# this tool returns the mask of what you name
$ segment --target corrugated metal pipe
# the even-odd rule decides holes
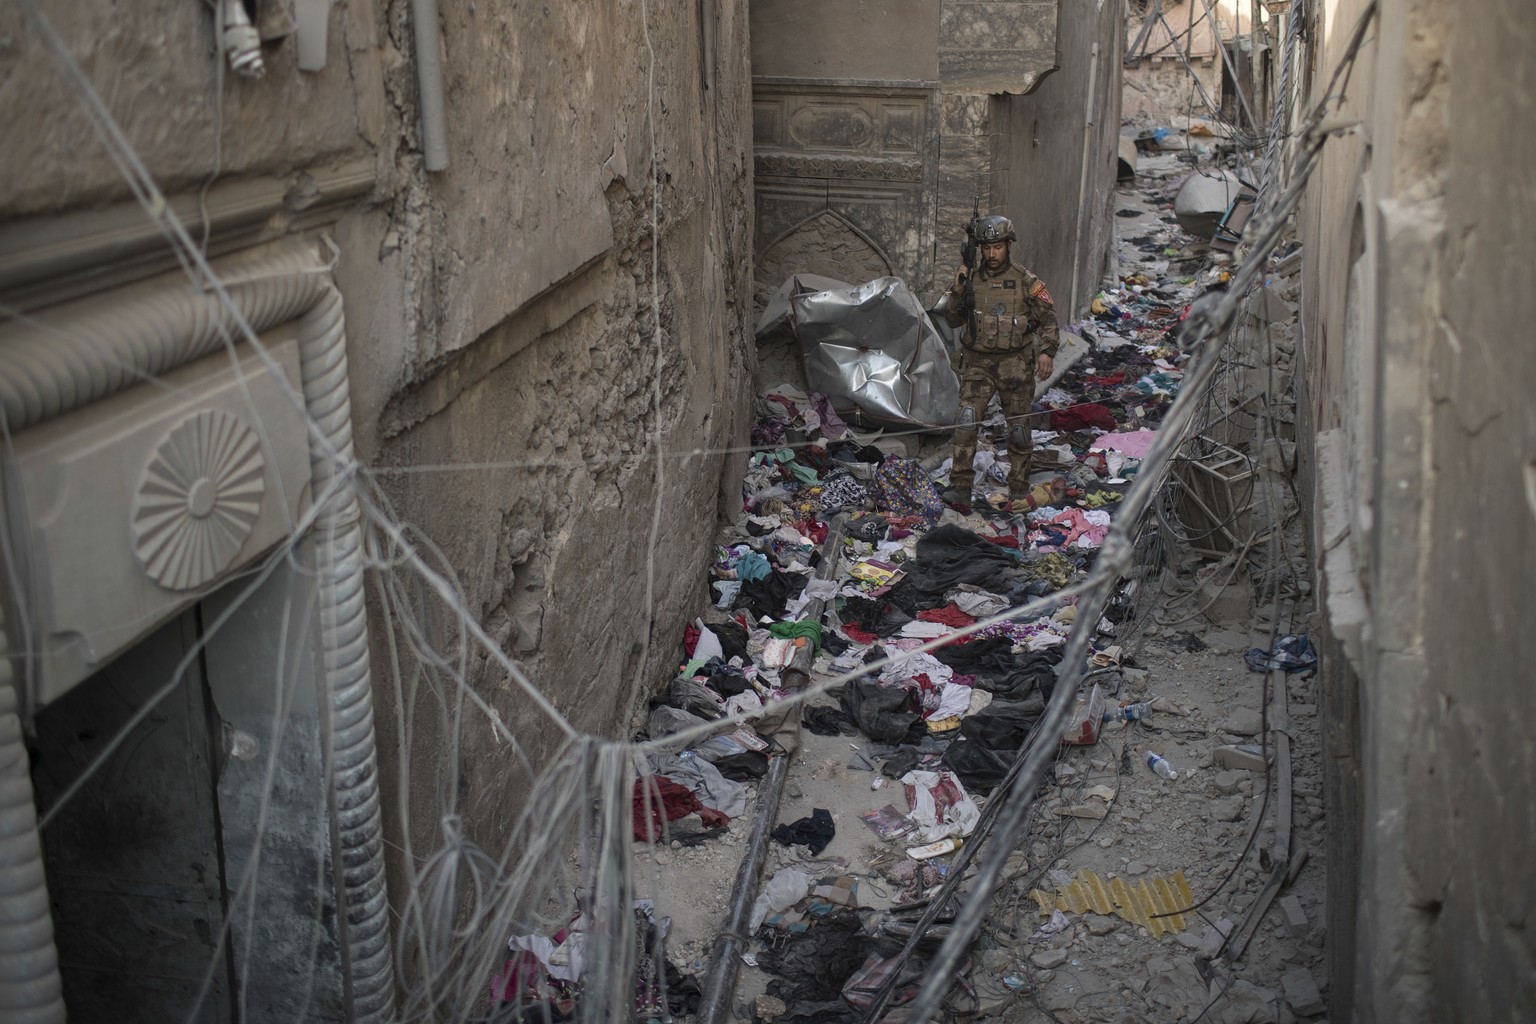
[[[28,755],[24,743],[12,662],[4,656],[7,649],[4,618],[0,618],[0,1019],[12,1024],[64,1024],[65,1012],[35,806]]]
[[[311,436],[312,491],[320,502],[315,530],[320,586],[324,692],[321,711],[327,716],[333,844],[342,945],[353,1020],[362,1024],[393,1019],[394,986],[364,599],[362,540],[358,503],[351,485],[334,486],[353,461],[345,329],[341,297],[326,266],[307,244],[247,268],[225,290],[256,333],[298,319],[303,399],[318,431]],[[0,405],[9,428],[15,431],[83,406],[215,351],[238,332],[233,318],[216,296],[188,286],[109,304],[88,304],[77,314],[50,319],[45,328],[17,322],[0,327]],[[0,1019],[10,1024],[61,1024],[63,1016],[33,800],[8,662],[0,658],[0,966]]]
[[[382,829],[365,604],[360,512],[355,492],[350,485],[336,486],[337,478],[354,464],[342,296],[327,278],[321,297],[300,319],[301,380],[307,410],[317,429],[311,439],[312,492],[323,504],[317,511],[314,533],[319,576],[324,678],[328,697],[328,732],[335,863],[347,929],[344,945],[355,1022],[390,1021],[394,1002],[393,964],[382,846]]]

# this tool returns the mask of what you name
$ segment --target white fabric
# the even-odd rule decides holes
[[[700,661],[707,661],[712,658],[724,658],[723,648],[716,634],[705,625],[700,617],[695,619],[695,626],[699,631],[699,636],[693,656],[693,660]]]
[[[899,685],[910,682],[915,675],[924,674],[935,684],[946,683],[952,679],[954,673],[950,667],[940,662],[929,654],[921,652],[912,652],[885,666],[882,670],[879,678],[882,683]]]
[[[930,717],[934,719],[940,719],[964,715],[969,710],[971,699],[972,687],[950,681],[941,686],[938,706]]]

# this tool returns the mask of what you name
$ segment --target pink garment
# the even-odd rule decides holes
[[[1062,546],[1067,547],[1078,546],[1097,547],[1101,545],[1108,531],[1108,527],[1094,524],[1087,519],[1083,510],[1076,508],[1067,508],[1049,521],[1053,524],[1069,525],[1071,530]],[[1087,544],[1079,544],[1080,538],[1087,538]]]
[[[1096,438],[1091,446],[1091,450],[1100,450],[1113,449],[1121,452],[1129,458],[1143,459],[1158,435],[1156,431],[1143,428],[1137,431],[1102,434]]]

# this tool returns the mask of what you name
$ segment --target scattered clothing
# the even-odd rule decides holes
[[[652,776],[635,781],[632,798],[632,818],[634,839],[639,842],[655,842],[663,836],[664,823],[678,820],[692,813],[698,813],[706,826],[728,825],[729,815],[704,807],[696,795],[686,787],[668,778]]]
[[[1243,657],[1251,671],[1265,671],[1282,670],[1289,673],[1305,671],[1315,667],[1317,659],[1315,650],[1307,635],[1282,634],[1277,636],[1268,653],[1260,648],[1249,649]]]
[[[830,814],[826,809],[816,808],[809,817],[799,819],[791,824],[781,824],[772,831],[772,838],[783,846],[804,845],[808,847],[812,856],[819,856],[835,835],[835,827]]]
[[[918,516],[930,522],[936,522],[943,512],[944,507],[936,488],[917,462],[909,459],[888,458],[875,471],[871,495],[876,508],[897,517]]]

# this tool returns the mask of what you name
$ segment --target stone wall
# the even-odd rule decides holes
[[[1124,12],[1116,4],[1062,4],[1057,33],[1059,66],[1025,95],[996,98],[992,113],[1002,135],[993,175],[996,208],[1012,217],[1019,236],[1014,258],[1043,278],[1065,320],[1084,307],[1101,284],[1111,241],[1110,207],[1116,176],[1120,120],[1121,64],[1124,42]]]
[[[1140,114],[1147,114],[1156,123],[1167,125],[1169,117],[1192,118],[1209,118],[1209,111],[1190,78],[1190,73],[1178,58],[1145,59],[1134,67],[1126,67],[1123,72],[1123,116],[1128,118]],[[1222,67],[1219,57],[1197,57],[1190,62],[1206,93],[1214,103],[1221,103]]]
[[[607,736],[623,733],[631,710],[665,680],[685,621],[706,593],[701,567],[740,468],[723,457],[673,458],[672,453],[737,446],[746,438],[751,231],[746,18],[740,6],[722,2],[701,6],[649,5],[655,91],[638,3],[612,11],[533,4],[444,10],[444,47],[451,60],[448,138],[453,162],[443,175],[424,175],[412,162],[388,224],[382,264],[402,287],[375,291],[383,301],[359,310],[357,333],[399,353],[354,385],[372,396],[364,445],[401,517],[422,527],[457,572],[471,613],[577,728]],[[499,847],[521,800],[506,789],[507,749],[481,726],[463,741],[460,795],[472,836]],[[555,735],[499,672],[481,657],[470,664],[471,684],[538,758],[551,751]],[[659,221],[661,352],[654,337],[650,168],[652,118],[662,174]],[[419,736],[417,756],[434,763],[431,729]],[[390,87],[402,105],[414,96],[408,75]],[[445,463],[492,467],[417,473],[412,468]],[[648,529],[659,501],[662,528],[652,553]],[[653,438],[659,428],[666,461],[659,475]],[[421,784],[419,806],[432,807],[431,785]],[[426,813],[414,821],[430,832],[436,822]],[[387,757],[385,779],[403,774]],[[655,572],[651,605],[646,572]]]
[[[757,233],[757,294],[759,302],[791,273],[803,270],[856,281],[895,273],[926,301],[934,301],[952,277],[972,210],[1009,213],[1032,233],[1016,255],[1043,272],[1059,303],[1070,303],[1076,265],[1079,300],[1097,286],[1109,243],[1108,196],[1113,184],[1119,119],[1119,55],[1124,51],[1124,8],[1115,4],[906,2],[897,18],[868,19],[861,5],[772,0],[752,4]],[[1085,122],[1093,126],[1084,148]]]
[[[207,207],[209,254],[255,260],[274,246],[330,239],[347,320],[352,426],[359,455],[398,519],[411,525],[439,570],[459,582],[466,610],[580,730],[621,736],[635,707],[669,676],[684,623],[705,596],[703,572],[718,515],[734,510],[740,459],[701,453],[740,446],[747,438],[753,236],[746,5],[717,0],[681,5],[444,4],[441,21],[449,164],[440,174],[424,170],[410,3],[405,0],[340,0],[330,5],[324,69],[299,72],[294,36],[269,41],[264,79],[225,78],[221,109],[213,19],[205,4],[152,0],[137,5],[43,4],[148,168],[198,238]],[[177,269],[14,4],[0,14],[0,125],[7,139],[0,227],[0,298],[9,306],[39,311]],[[404,796],[416,851],[435,849],[448,778],[469,836],[499,851],[527,789],[506,784],[517,762],[482,714],[467,718],[451,763],[433,693],[402,709],[386,643],[400,628],[374,603],[370,619],[385,828],[395,894],[403,893]],[[538,763],[555,749],[555,734],[483,656],[467,664],[468,682]],[[447,644],[453,617],[429,598],[419,604],[427,637]],[[420,713],[413,745],[399,746],[396,724],[407,709]],[[268,616],[239,620],[256,632],[281,619]],[[307,886],[320,874],[294,870],[290,878]],[[275,966],[263,982],[283,984]]]
[[[1021,3],[957,3],[950,0],[908,0],[873,17],[861,3],[806,4],[801,0],[760,0],[752,5],[757,234],[757,293],[759,301],[796,270],[860,280],[883,274],[899,275],[923,299],[933,301],[946,282],[976,195],[990,203],[996,130],[988,115],[989,94],[1026,91],[1055,65],[1056,0]]]
[[[1524,859],[1536,827],[1536,801],[1527,782],[1536,768],[1536,746],[1523,724],[1536,709],[1526,678],[1536,648],[1519,615],[1536,594],[1535,420],[1527,397],[1536,377],[1525,340],[1536,304],[1522,277],[1535,252],[1528,229],[1536,204],[1516,169],[1536,155],[1531,134],[1509,135],[1503,128],[1528,117],[1532,31],[1510,3],[1485,0],[1452,13],[1438,3],[1382,5],[1352,74],[1343,113],[1363,121],[1360,133],[1333,140],[1310,189],[1301,222],[1306,246],[1304,423],[1324,599],[1327,702],[1338,723],[1330,731],[1330,879],[1341,879],[1330,898],[1331,1018],[1403,1022],[1529,1017],[1536,1009],[1529,915],[1536,889]],[[1366,4],[1349,1],[1320,23],[1310,103],[1318,101]]]

